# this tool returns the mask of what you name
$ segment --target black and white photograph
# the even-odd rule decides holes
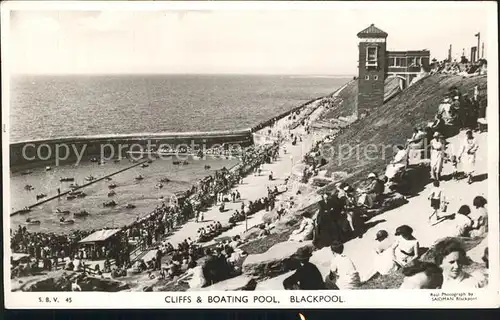
[[[498,63],[497,6],[496,2],[279,2],[94,2],[78,1],[50,2],[8,1],[2,4],[2,145],[5,294],[8,305],[27,308],[96,306],[100,308],[150,306],[159,308],[237,306],[261,308],[412,305],[429,307],[458,306],[499,306],[498,115]]]

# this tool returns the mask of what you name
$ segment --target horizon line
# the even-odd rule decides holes
[[[123,75],[208,75],[206,76],[215,75],[233,75],[256,76],[300,76],[333,77],[350,77],[357,76],[354,74],[340,74],[306,73],[228,73],[193,73],[185,72],[187,73],[175,72],[150,72],[152,73],[144,72],[125,72],[121,73],[117,72],[113,72],[101,73],[98,72],[94,73],[11,73],[10,76],[83,76],[87,75],[90,76]]]

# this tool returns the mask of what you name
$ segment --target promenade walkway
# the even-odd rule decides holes
[[[246,204],[250,201],[254,201],[260,198],[267,196],[267,186],[273,188],[284,183],[285,179],[290,175],[294,166],[302,161],[303,157],[310,149],[317,138],[314,134],[306,135],[302,125],[289,132],[302,135],[302,142],[297,141],[297,145],[293,146],[291,140],[286,140],[282,143],[278,160],[270,164],[264,164],[262,167],[262,172],[260,176],[256,176],[251,174],[243,179],[243,183],[235,186],[231,189],[230,193],[235,190],[239,190],[242,200],[234,203],[230,202],[226,204],[226,212],[220,213],[218,205],[211,206],[204,214],[204,222],[195,222],[195,218],[189,221],[173,234],[166,238],[170,242],[175,246],[189,237],[195,239],[199,228],[206,226],[215,221],[220,221],[223,225],[228,222],[233,212],[241,209],[241,201]],[[245,222],[240,222],[237,226],[223,233],[218,237],[233,236],[245,232],[246,226]],[[262,210],[248,218],[248,229],[262,223],[262,218],[266,211]],[[289,131],[284,128],[292,122],[285,117],[277,122],[273,130],[282,130],[287,133]],[[255,133],[256,137],[256,144],[266,143],[267,131],[267,127]],[[321,114],[323,107],[319,107],[309,116],[309,120],[313,120]],[[272,170],[275,179],[271,181],[267,177]],[[313,107],[317,106],[318,102],[314,102]],[[214,243],[214,240],[206,243],[207,244]],[[286,155],[282,150],[287,149]]]

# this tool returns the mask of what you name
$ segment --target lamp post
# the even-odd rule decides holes
[[[478,32],[478,33],[474,35],[478,38],[477,43],[477,57],[476,62],[479,61],[480,57],[479,51],[480,49],[480,32]]]

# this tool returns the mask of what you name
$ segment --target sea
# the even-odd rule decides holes
[[[39,75],[34,76],[18,75],[12,77],[10,87],[10,141],[14,142],[31,140],[102,134],[119,134],[153,132],[179,132],[245,129],[258,124],[307,101],[330,93],[347,82],[350,78],[333,76],[191,75]]]
[[[351,78],[332,76],[181,75],[49,75],[15,76],[11,79],[10,112],[10,142],[103,134],[128,134],[148,132],[183,132],[242,129],[251,127],[315,98],[330,94],[347,82]],[[83,190],[88,196],[71,200],[63,197],[33,208],[32,212],[11,217],[11,229],[24,224],[27,217],[41,221],[41,225],[27,225],[28,229],[35,232],[68,233],[77,229],[98,229],[104,227],[122,227],[151,212],[156,206],[169,199],[176,192],[186,190],[199,180],[223,167],[229,168],[237,163],[238,159],[208,158],[204,160],[188,159],[188,165],[178,166],[167,160],[156,160],[146,168],[138,167],[113,176],[112,182],[101,181]],[[86,162],[55,167],[48,170],[44,167],[34,168],[30,174],[24,175],[19,172],[11,172],[10,187],[11,194],[10,205],[12,212],[35,203],[37,194],[43,193],[50,197],[57,194],[57,188],[68,191],[69,183],[60,181],[60,177],[71,177],[80,185],[85,183],[85,177],[91,175],[98,178],[112,173],[131,165],[125,158],[118,163],[111,161],[104,164]],[[61,215],[56,213],[57,209],[75,212],[86,209],[91,215],[85,219],[76,218],[73,225],[60,225],[59,220]],[[119,203],[115,208],[104,208],[102,203],[112,199]],[[172,180],[160,189],[157,184],[162,177]],[[109,197],[109,185],[116,183],[115,196]],[[24,187],[31,184],[35,189],[27,192]],[[136,205],[135,209],[125,209],[126,204]],[[134,178],[141,174],[145,179],[138,181]]]

